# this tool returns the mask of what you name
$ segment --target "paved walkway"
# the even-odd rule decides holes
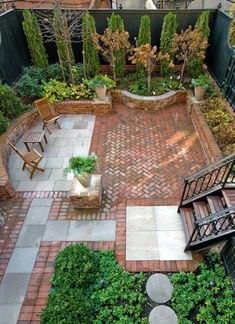
[[[9,164],[11,176],[18,191],[15,198],[8,201],[9,216],[5,225],[0,233],[0,281],[0,324],[4,323],[15,324],[20,311],[18,324],[38,323],[41,310],[46,305],[55,258],[58,252],[74,242],[82,242],[94,249],[114,249],[120,264],[130,271],[185,271],[194,270],[201,257],[183,253],[183,233],[177,218],[176,208],[182,189],[182,178],[205,166],[206,162],[196,133],[183,105],[175,105],[158,112],[147,113],[130,109],[120,104],[114,104],[113,112],[106,117],[76,116],[66,116],[62,118],[62,130],[55,129],[49,139],[45,154],[44,165],[47,170],[41,179],[39,174],[31,181],[27,178],[28,174],[20,171],[16,157],[12,156]],[[90,150],[98,155],[97,173],[102,173],[104,191],[102,208],[98,210],[87,210],[75,209],[71,206],[68,193],[70,180],[62,178],[62,169],[72,154],[86,154]],[[145,244],[149,247],[144,250],[140,246]],[[146,243],[150,236],[153,241]],[[168,247],[164,244],[164,240],[169,243]],[[19,142],[19,147],[23,148],[23,144]]]

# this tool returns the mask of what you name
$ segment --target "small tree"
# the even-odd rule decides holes
[[[130,48],[129,37],[129,33],[124,31],[120,32],[120,31],[111,32],[108,28],[106,28],[103,35],[96,34],[94,35],[94,39],[96,46],[96,48],[100,51],[104,58],[108,61],[112,68],[114,81],[116,82],[116,68],[115,70],[117,53],[121,50],[125,51],[125,54]]]
[[[205,38],[201,39],[201,34],[196,28],[193,32],[191,25],[187,30],[183,31],[179,34],[176,33],[173,39],[172,46],[172,50],[178,60],[183,62],[181,70],[181,75],[180,79],[182,83],[184,72],[185,72],[185,68],[192,57],[195,56],[201,59],[202,60],[204,60],[205,56],[205,51],[207,47],[208,43],[206,39]]]
[[[24,10],[23,13],[24,20],[22,24],[23,28],[27,41],[33,64],[37,67],[46,67],[50,64],[48,64],[48,59],[45,48],[43,43],[43,39],[37,18],[37,17],[28,10]]]
[[[205,39],[208,43],[209,34],[210,36],[209,19],[209,12],[207,11],[203,11],[201,15],[198,18],[195,26],[195,30],[197,30],[200,35],[202,40]],[[193,77],[198,77],[202,72],[203,61],[199,56],[195,55],[189,60],[187,70],[189,74]]]
[[[138,47],[134,49],[134,54],[128,59],[130,60],[132,64],[136,64],[143,65],[147,73],[147,77],[148,91],[150,91],[151,83],[151,74],[153,70],[154,66],[154,65],[158,59],[157,54],[157,47],[155,46],[152,47],[150,44],[146,44]]]
[[[141,17],[141,19],[139,31],[138,38],[136,42],[136,46],[140,47],[139,46],[147,44],[151,44],[151,24],[150,19],[148,15],[145,15]]]
[[[164,18],[161,35],[161,40],[160,49],[163,55],[164,54],[169,54],[171,60],[173,59],[172,48],[172,42],[174,35],[176,32],[177,24],[176,19],[176,15],[170,12],[164,17]],[[169,66],[169,62],[163,59],[160,62],[160,69],[161,75],[166,76],[168,76],[170,70]]]
[[[115,71],[116,75],[118,78],[122,78],[124,76],[125,70],[125,66],[126,62],[125,57],[125,49],[121,49],[115,53]],[[124,27],[124,23],[122,18],[118,15],[114,13],[113,12],[110,18],[108,18],[108,28],[113,34],[115,31],[119,31],[121,33],[125,31]]]
[[[89,76],[93,76],[97,74],[99,70],[99,65],[100,65],[98,53],[94,41],[93,36],[96,32],[95,21],[92,15],[91,16],[88,11],[83,15],[82,22],[83,20],[82,27],[83,51],[83,60],[84,72],[86,76],[86,72]]]

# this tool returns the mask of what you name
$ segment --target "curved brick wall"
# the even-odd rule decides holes
[[[0,198],[9,198],[14,196],[15,191],[9,179],[8,174],[8,163],[11,151],[12,150],[8,142],[11,141],[14,145],[19,139],[28,129],[34,125],[39,118],[38,113],[34,110],[26,113],[17,118],[14,122],[12,122],[7,131],[0,136]]]

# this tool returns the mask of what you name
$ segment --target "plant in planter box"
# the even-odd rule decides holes
[[[88,187],[90,182],[90,174],[95,170],[97,157],[94,153],[90,155],[84,156],[75,156],[70,158],[69,161],[69,165],[64,170],[65,174],[69,173],[73,173],[75,177],[84,187]]]
[[[196,79],[192,79],[192,82],[191,82],[194,87],[195,95],[196,100],[198,101],[202,100],[206,90],[211,85],[211,81],[209,77],[205,74],[204,75],[202,74]]]
[[[110,78],[106,75],[97,75],[92,79],[90,81],[90,87],[94,89],[95,89],[98,99],[103,100],[104,100],[106,94],[106,90],[115,87],[115,82]]]

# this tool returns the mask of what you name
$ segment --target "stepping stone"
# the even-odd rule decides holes
[[[146,284],[146,290],[149,297],[154,301],[161,304],[169,301],[172,295],[173,289],[173,287],[169,279],[166,275],[162,274],[153,274],[148,280]]]
[[[178,324],[178,319],[176,314],[170,307],[163,305],[161,305],[156,307],[150,312],[149,319],[149,323],[152,324]]]

